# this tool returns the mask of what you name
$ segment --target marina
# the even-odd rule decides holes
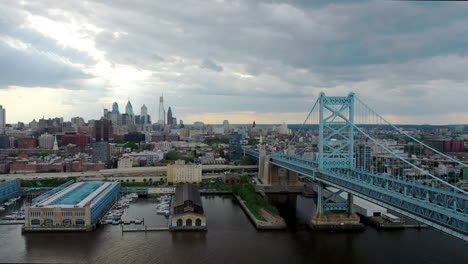
[[[155,207],[158,202],[157,197],[140,198],[125,209],[122,219],[144,218],[146,224],[134,225],[103,225],[93,232],[71,233],[21,233],[21,225],[0,225],[1,237],[9,242],[0,249],[0,255],[4,256],[2,262],[49,262],[112,263],[130,262],[143,263],[154,262],[155,258],[166,263],[186,263],[191,259],[202,259],[193,263],[221,263],[227,259],[234,259],[240,263],[264,262],[275,263],[304,263],[305,259],[315,258],[319,259],[330,258],[330,263],[350,262],[367,264],[374,263],[400,263],[392,250],[398,250],[410,263],[463,263],[466,245],[458,240],[433,229],[401,229],[381,231],[368,225],[364,232],[314,232],[305,227],[314,209],[314,199],[298,196],[293,211],[281,211],[288,224],[288,228],[281,232],[267,231],[258,232],[246,216],[240,205],[232,195],[205,195],[201,197],[205,211],[209,218],[209,232],[167,232],[168,220],[165,216],[156,214]],[[417,245],[425,249],[425,255],[415,254],[410,250],[409,245]],[[11,210],[21,211],[21,203]],[[339,250],[340,254],[332,253],[329,248]],[[230,250],[224,250],[229,241]],[[134,255],[128,252],[139,252]],[[182,250],[186,253],[178,254]]]

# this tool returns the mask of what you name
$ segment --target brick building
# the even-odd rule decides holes
[[[17,140],[18,146],[18,148],[36,148],[38,146],[38,142],[37,139],[31,138],[20,138]]]

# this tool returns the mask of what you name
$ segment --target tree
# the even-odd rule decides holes
[[[127,142],[124,144],[124,148],[131,148],[132,150],[137,149],[139,148],[137,144],[133,142]]]
[[[169,151],[166,155],[166,159],[169,160],[177,160],[179,157],[179,153],[176,151]]]

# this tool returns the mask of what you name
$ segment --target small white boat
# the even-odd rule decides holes
[[[124,226],[125,225],[127,225],[131,224],[131,222],[127,220],[123,221]]]
[[[0,206],[0,211],[4,211],[5,209],[5,207],[4,206]]]
[[[112,225],[119,225],[120,223],[120,221],[114,220],[112,221]]]
[[[142,220],[140,219],[135,219],[134,223],[137,224],[142,224]]]

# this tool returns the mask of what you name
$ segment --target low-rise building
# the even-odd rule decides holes
[[[206,222],[207,218],[204,212],[199,191],[197,187],[191,184],[186,183],[177,186],[172,206],[171,230],[175,231],[186,230],[198,230],[202,231],[207,230]]]

